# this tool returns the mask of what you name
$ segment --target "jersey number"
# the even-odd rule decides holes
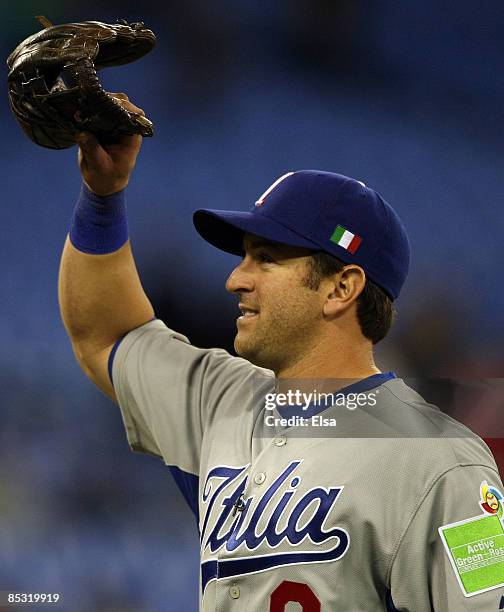
[[[321,605],[319,600],[307,584],[288,581],[284,581],[272,592],[270,600],[270,612],[284,612],[287,604],[291,602],[300,603],[303,612],[321,612]]]

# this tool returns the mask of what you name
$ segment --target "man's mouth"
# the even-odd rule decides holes
[[[254,309],[248,307],[243,304],[239,303],[239,309],[241,313],[241,316],[237,318],[240,320],[250,319],[257,316],[258,315],[258,311]]]

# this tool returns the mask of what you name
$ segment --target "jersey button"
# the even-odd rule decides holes
[[[259,472],[254,476],[254,480],[255,484],[259,485],[263,484],[266,479],[266,474],[263,472]]]
[[[277,447],[279,447],[283,446],[287,443],[287,439],[283,436],[278,436],[280,437],[275,438],[274,443]]]
[[[232,599],[238,599],[240,596],[240,589],[238,586],[234,585],[229,588],[229,594]]]

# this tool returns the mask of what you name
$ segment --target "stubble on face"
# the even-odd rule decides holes
[[[265,273],[258,270],[254,293],[242,295],[241,301],[260,311],[255,317],[240,319],[238,323],[238,331],[234,344],[236,353],[258,366],[270,369],[277,373],[290,367],[298,361],[313,344],[316,328],[322,319],[321,297],[315,290],[306,285],[309,261],[306,249],[286,249],[280,263],[274,265]]]

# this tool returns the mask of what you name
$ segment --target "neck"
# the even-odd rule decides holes
[[[364,339],[364,341],[348,343],[332,343],[324,342],[314,345],[295,360],[278,369],[275,373],[278,379],[352,379],[359,380],[381,372],[374,362],[371,342]],[[331,346],[331,351],[323,350],[324,346]]]

